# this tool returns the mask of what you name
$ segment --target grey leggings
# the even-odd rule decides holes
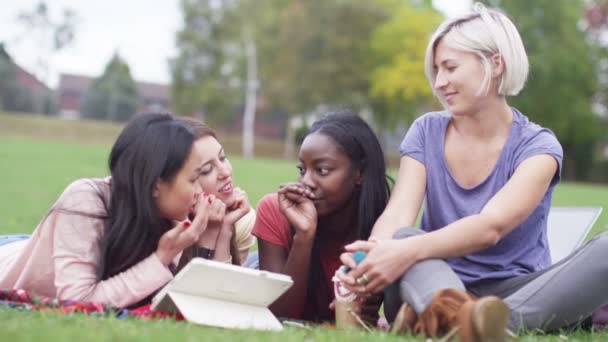
[[[578,323],[591,315],[593,311],[608,303],[608,233],[603,233],[595,237],[572,253],[568,257],[544,270],[529,274],[468,287],[466,289],[477,296],[494,295],[503,298],[511,309],[510,328],[515,331],[540,329],[547,332],[570,326]],[[446,262],[438,259],[429,259],[416,264],[407,271],[398,282],[387,289],[385,299],[385,313],[389,321],[393,320],[401,304],[406,301],[419,315],[432,300],[435,293],[441,289],[450,288],[465,290],[465,286]],[[403,228],[395,234],[394,239],[401,239],[426,232],[413,228]]]

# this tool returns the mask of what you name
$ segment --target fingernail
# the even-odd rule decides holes
[[[190,221],[186,221],[183,223],[184,227],[188,228],[191,224],[191,223]]]

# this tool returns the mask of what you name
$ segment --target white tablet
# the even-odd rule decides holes
[[[602,207],[551,207],[548,216],[547,229],[548,241],[552,262],[554,264],[560,261],[569,255],[577,248],[582,245],[602,211]]]
[[[153,298],[152,308],[162,311],[171,312],[181,312],[185,318],[196,323],[208,325],[225,327],[271,329],[280,330],[281,325],[267,308],[274,301],[293,285],[292,278],[286,275],[251,269],[201,258],[194,258]]]

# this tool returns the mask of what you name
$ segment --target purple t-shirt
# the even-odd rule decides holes
[[[410,128],[400,146],[401,156],[408,155],[425,165],[427,180],[425,205],[420,228],[426,231],[432,231],[443,227],[464,217],[480,213],[488,201],[506,184],[521,162],[534,155],[545,154],[553,156],[558,163],[558,170],[548,190],[539,205],[525,221],[504,237],[494,246],[473,254],[447,261],[467,286],[474,284],[486,279],[502,279],[534,272],[548,267],[551,263],[547,237],[547,219],[553,190],[560,178],[563,155],[562,147],[555,136],[550,130],[533,123],[519,111],[513,109],[513,122],[506,142],[494,168],[486,179],[480,184],[470,189],[462,188],[451,175],[444,157],[445,134],[451,115],[447,112],[433,112],[425,114],[416,120]]]

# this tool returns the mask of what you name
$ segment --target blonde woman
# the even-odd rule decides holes
[[[353,269],[343,280],[354,290],[364,293],[379,291],[396,281],[387,291],[385,306],[388,319],[394,319],[397,309],[401,307],[399,324],[416,322],[414,330],[432,335],[460,329],[462,339],[483,340],[502,340],[506,326],[514,330],[539,328],[549,331],[576,324],[608,300],[604,285],[608,280],[608,264],[604,262],[608,249],[608,236],[604,234],[595,238],[557,265],[551,265],[547,235],[547,219],[553,191],[560,178],[563,154],[561,146],[552,132],[530,121],[525,114],[508,105],[507,96],[517,95],[524,86],[529,67],[526,52],[516,27],[503,13],[477,5],[474,13],[445,21],[437,30],[428,44],[425,64],[427,76],[434,92],[447,110],[424,114],[412,124],[400,147],[401,159],[397,182],[386,209],[375,224],[370,241],[359,241],[347,246],[347,251],[364,250],[369,254],[359,266],[353,263],[350,253],[343,254],[342,261]],[[420,229],[406,228],[414,225],[424,199],[425,205]],[[477,297],[491,296],[473,302],[471,294]]]

